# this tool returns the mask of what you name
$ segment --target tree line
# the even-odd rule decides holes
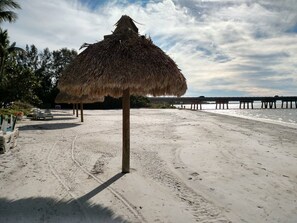
[[[78,53],[74,50],[70,50],[66,48],[58,50],[51,51],[47,48],[41,51],[38,50],[35,45],[26,46],[26,48],[21,50],[16,48],[14,43],[10,45],[8,39],[1,50],[5,51],[3,58],[3,64],[1,64],[1,72],[0,101],[3,106],[13,101],[22,101],[37,106],[51,107],[54,103],[55,98],[58,92],[57,86],[57,82],[65,66],[73,60]],[[6,32],[1,30],[0,30],[0,36]]]

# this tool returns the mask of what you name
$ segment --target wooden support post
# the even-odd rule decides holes
[[[283,105],[284,101],[282,100],[281,108],[283,108]]]
[[[73,115],[75,115],[75,104],[73,102]]]
[[[78,117],[78,104],[76,104],[76,117]]]
[[[290,107],[292,110],[293,106],[292,101],[290,101]]]
[[[276,109],[277,108],[276,105],[276,101],[274,101],[274,108]]]
[[[122,166],[122,173],[129,173],[130,171],[130,93],[129,89],[127,89],[123,91],[122,105],[123,109],[123,147]]]
[[[253,102],[251,102],[251,108],[254,109],[253,106]]]
[[[217,108],[218,103],[216,101],[216,110]]]
[[[80,103],[81,117],[81,122],[84,122],[83,113],[83,103]]]
[[[192,110],[192,102],[191,105],[190,109]]]

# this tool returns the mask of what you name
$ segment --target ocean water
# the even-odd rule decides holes
[[[291,109],[281,109],[281,104],[277,102],[277,108],[275,109],[261,109],[261,103],[259,102],[254,102],[254,109],[239,109],[239,103],[229,104],[229,109],[215,109],[216,105],[214,104],[203,104],[202,107],[202,111],[221,114],[233,116],[250,119],[266,122],[284,125],[286,126],[295,127],[297,128],[297,109],[295,108],[295,104],[293,104],[293,108]],[[176,105],[177,109],[178,108],[182,107],[180,105]],[[186,105],[186,108],[190,108],[190,105]]]

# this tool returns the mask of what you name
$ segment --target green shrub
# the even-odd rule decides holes
[[[22,113],[25,115],[28,115],[33,107],[33,106],[27,103],[16,101],[18,102],[13,102],[11,105],[6,108],[1,108],[0,111],[0,115],[15,115],[15,116]]]
[[[30,104],[25,102],[15,101],[17,102],[13,102],[13,103],[10,107],[14,109],[31,109],[34,107]]]

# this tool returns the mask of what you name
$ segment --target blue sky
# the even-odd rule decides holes
[[[114,25],[123,14],[127,14],[136,21],[140,34],[146,34],[150,36],[155,44],[161,48],[171,57],[175,60],[187,80],[188,90],[185,96],[263,96],[286,95],[297,95],[297,0],[151,0],[147,1],[127,0],[122,1],[116,0],[107,1],[99,0],[53,0],[49,1],[31,0],[18,0],[23,9],[18,11],[19,17],[16,23],[11,24],[5,23],[3,27],[8,29],[11,41],[16,41],[17,45],[23,47],[27,44],[35,44],[40,50],[47,47],[52,50],[66,47],[78,50],[82,43],[86,42],[91,43],[102,40],[104,35],[109,34],[115,29]]]

